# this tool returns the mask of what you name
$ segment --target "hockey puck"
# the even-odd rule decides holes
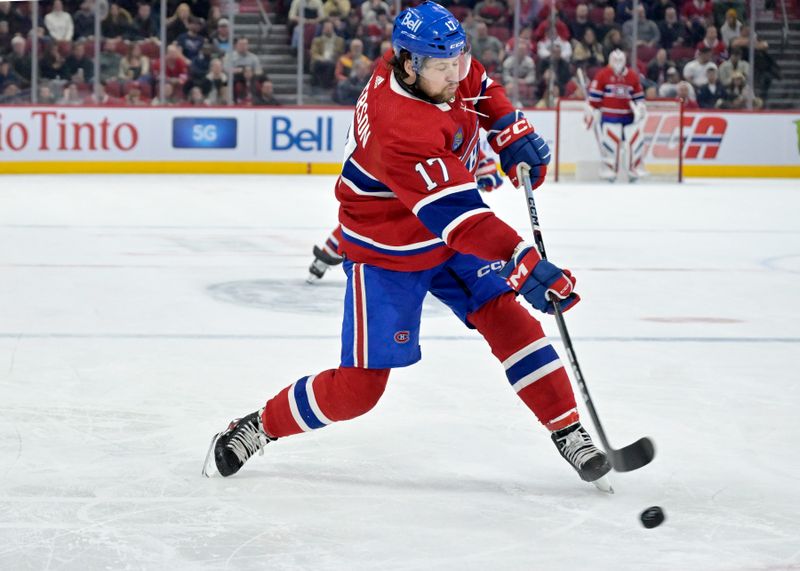
[[[652,506],[643,511],[640,516],[641,521],[644,527],[649,529],[654,528],[662,524],[666,518],[661,507],[657,506]]]

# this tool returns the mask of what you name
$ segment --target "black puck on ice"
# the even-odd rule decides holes
[[[640,516],[641,521],[645,528],[651,529],[656,527],[663,523],[665,519],[664,513],[661,507],[657,506],[652,506],[643,511]]]

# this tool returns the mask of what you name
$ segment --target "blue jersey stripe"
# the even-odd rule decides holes
[[[359,189],[365,192],[392,192],[390,188],[377,180],[371,178],[365,174],[348,159],[343,165],[342,176],[354,183]]]
[[[558,359],[558,355],[552,345],[548,345],[525,357],[508,369],[506,373],[508,379],[513,386],[516,383],[524,377],[546,365]]]
[[[306,384],[309,377],[304,377],[295,383],[294,390],[294,394],[298,409],[303,419],[310,429],[318,429],[327,426],[319,420],[311,408],[306,389]]]
[[[420,209],[417,215],[421,222],[432,232],[438,236],[442,235],[443,230],[454,220],[465,213],[474,210],[488,207],[482,200],[477,190],[473,189],[447,195],[426,205]]]

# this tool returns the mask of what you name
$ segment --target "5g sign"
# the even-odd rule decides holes
[[[237,145],[237,120],[232,118],[185,117],[173,118],[173,147],[188,149],[234,149]]]

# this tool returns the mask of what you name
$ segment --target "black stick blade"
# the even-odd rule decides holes
[[[638,469],[648,464],[653,460],[655,453],[654,445],[651,439],[647,437],[643,437],[637,441],[620,449],[609,449],[608,452],[609,461],[615,471],[620,472],[626,472]]]

